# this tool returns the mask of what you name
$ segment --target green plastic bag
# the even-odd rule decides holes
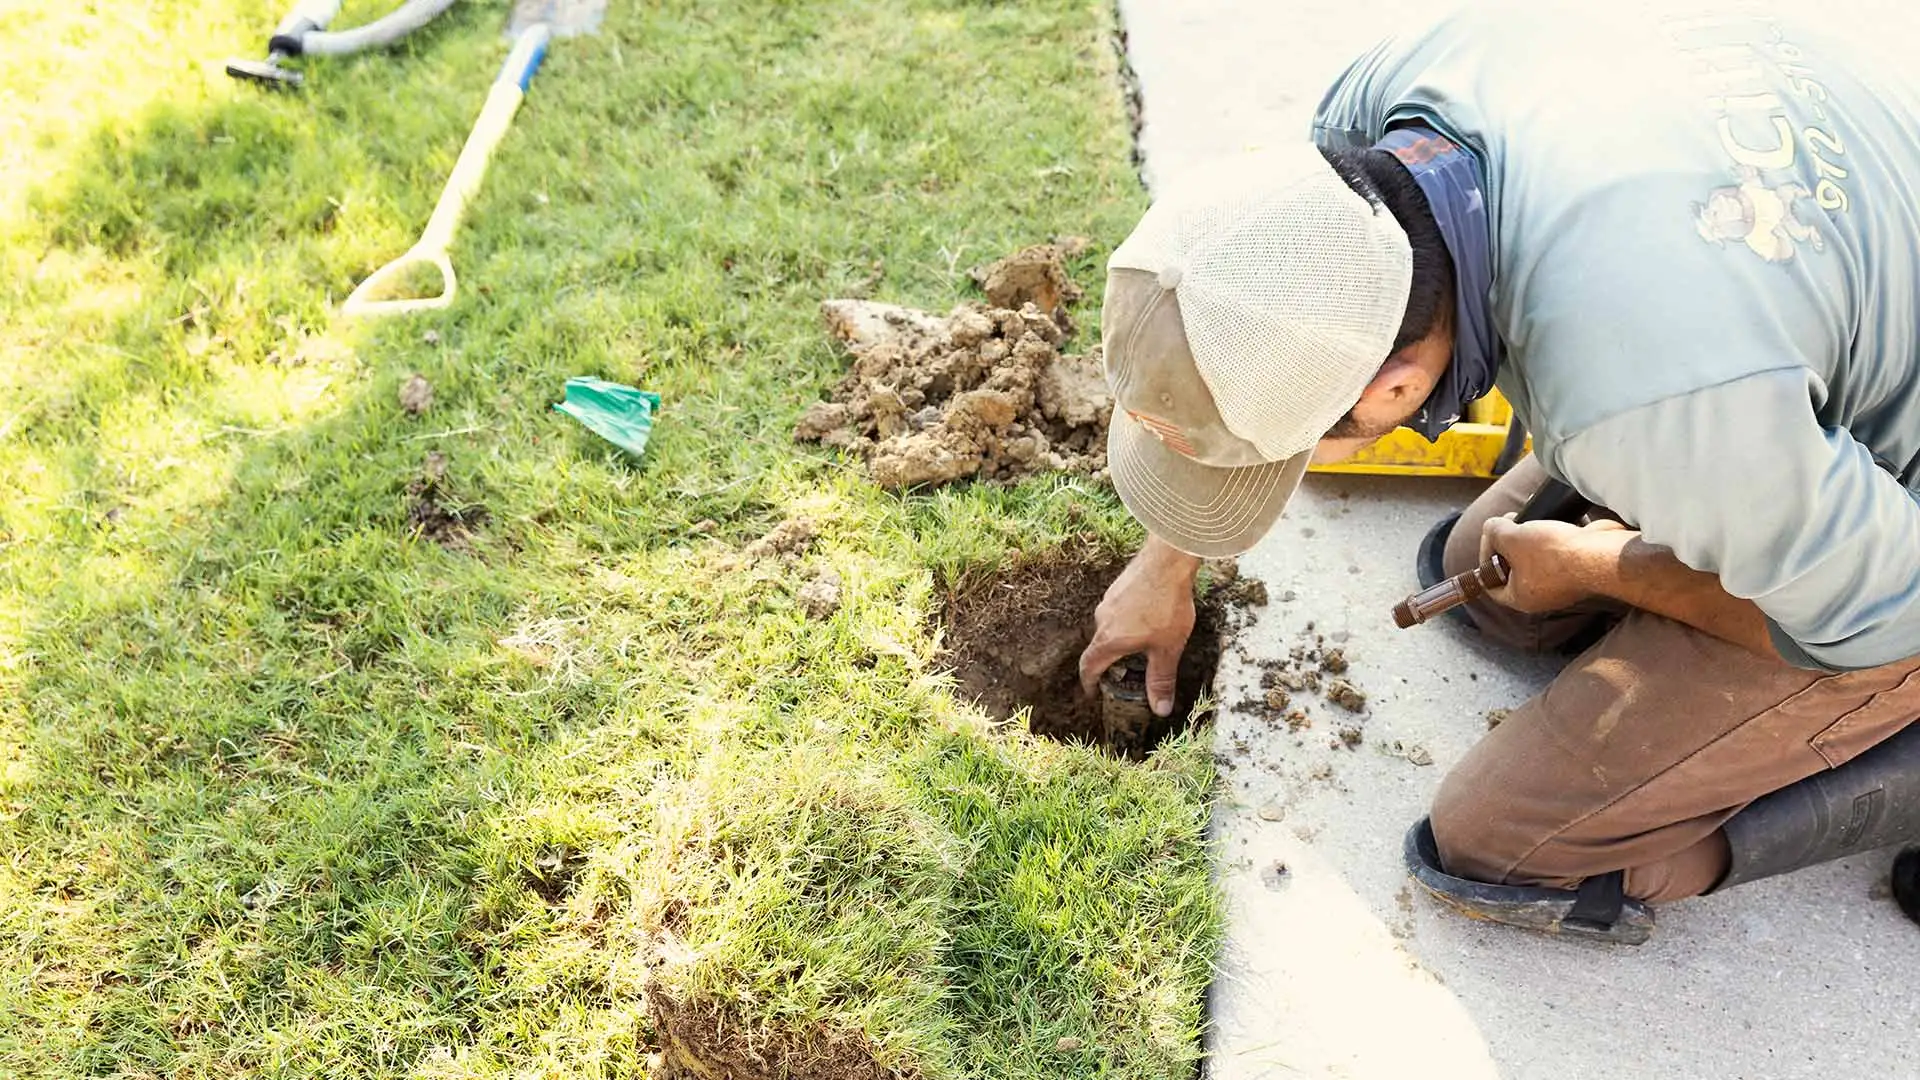
[[[663,400],[659,394],[591,377],[572,377],[566,381],[564,402],[554,404],[555,409],[572,417],[596,434],[624,450],[637,459],[643,456],[653,427],[654,415]]]

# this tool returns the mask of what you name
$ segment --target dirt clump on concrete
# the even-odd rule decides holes
[[[1325,692],[1328,700],[1350,712],[1357,713],[1364,712],[1367,706],[1367,696],[1345,678],[1331,680]]]
[[[871,479],[891,491],[972,479],[1009,482],[1039,471],[1058,470],[1105,476],[1106,434],[1112,408],[1099,357],[1062,354],[1063,327],[1034,304],[1014,309],[965,303],[944,316],[863,300],[828,300],[821,305],[831,334],[844,345],[854,362],[828,399],[809,407],[795,425],[795,439],[848,450],[866,461]]]
[[[1244,575],[1240,572],[1237,561],[1230,559],[1208,560],[1205,565],[1217,594],[1223,602],[1249,613],[1254,609],[1266,607],[1270,601],[1266,584],[1260,579]]]
[[[1421,744],[1394,740],[1382,748],[1384,752],[1391,756],[1403,759],[1416,766],[1430,766],[1435,762],[1431,752]]]
[[[1017,310],[1029,303],[1065,326],[1065,308],[1082,297],[1083,291],[1068,275],[1064,260],[1079,253],[1065,242],[1032,245],[1004,258],[973,268],[969,273],[992,307]]]
[[[1231,604],[1218,589],[1204,586],[1196,601],[1197,622],[1178,667],[1175,708],[1170,718],[1148,717],[1137,731],[1130,723],[1110,731],[1109,712],[1101,696],[1082,696],[1077,661],[1092,637],[1094,610],[1126,561],[1115,555],[1084,557],[1058,550],[1001,567],[969,573],[950,585],[943,612],[946,658],[954,670],[959,696],[972,701],[995,719],[1010,720],[1029,710],[1029,729],[1044,737],[1103,745],[1118,755],[1139,758],[1171,734],[1209,716],[1194,709],[1212,685]],[[1124,691],[1144,690],[1144,666],[1131,657],[1113,677]]]
[[[1312,728],[1312,705],[1306,698],[1318,694],[1326,703],[1361,717],[1367,710],[1368,697],[1350,676],[1351,663],[1343,646],[1329,645],[1326,635],[1317,633],[1310,623],[1284,657],[1254,658],[1241,651],[1241,659],[1259,668],[1258,693],[1231,706],[1235,713],[1259,719],[1268,731],[1296,733]],[[1335,748],[1357,746],[1361,733],[1350,716],[1329,744]]]

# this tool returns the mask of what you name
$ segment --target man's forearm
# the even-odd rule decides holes
[[[1754,602],[1727,594],[1716,575],[1687,567],[1667,548],[1648,543],[1636,533],[1601,533],[1584,558],[1578,559],[1573,570],[1587,590],[1682,623],[1765,656],[1777,657],[1763,613]]]
[[[1203,560],[1178,549],[1150,533],[1134,560],[1159,573],[1176,576],[1183,575],[1190,581],[1197,576]]]

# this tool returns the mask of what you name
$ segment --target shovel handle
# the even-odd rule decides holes
[[[382,266],[358,284],[342,305],[341,314],[350,317],[374,317],[445,308],[452,304],[457,291],[457,278],[445,249],[431,250],[417,245],[406,253]],[[374,299],[406,270],[421,264],[431,265],[439,271],[442,281],[441,293],[433,296]]]
[[[506,133],[532,79],[545,56],[551,34],[547,24],[533,24],[517,38],[466,141],[429,220],[417,243],[405,254],[377,270],[358,285],[342,306],[342,314],[352,316],[378,316],[449,307],[455,298],[456,280],[448,253],[469,199],[480,189],[491,155]],[[404,269],[418,263],[434,264],[443,278],[443,292],[434,297],[375,300],[370,298]]]

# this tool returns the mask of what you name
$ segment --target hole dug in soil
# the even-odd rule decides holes
[[[882,1066],[864,1041],[840,1033],[774,1036],[759,1034],[719,1008],[678,1001],[670,995],[650,987],[644,993],[660,1047],[649,1073],[658,1080],[920,1080],[918,1070],[903,1071]]]
[[[1126,560],[1105,555],[1083,561],[1055,552],[988,574],[964,578],[950,595],[944,613],[948,659],[954,668],[959,693],[998,719],[1009,720],[1030,707],[1030,731],[1052,739],[1098,744],[1122,756],[1140,758],[1170,735],[1208,717],[1191,714],[1211,687],[1221,650],[1223,632],[1234,628],[1234,607],[1264,592],[1257,582],[1235,578],[1231,569],[1216,569],[1197,601],[1197,621],[1178,670],[1176,707],[1171,717],[1159,718],[1126,697],[1143,697],[1144,662],[1135,659],[1118,695],[1082,696],[1077,661],[1091,638],[1094,610]]]

